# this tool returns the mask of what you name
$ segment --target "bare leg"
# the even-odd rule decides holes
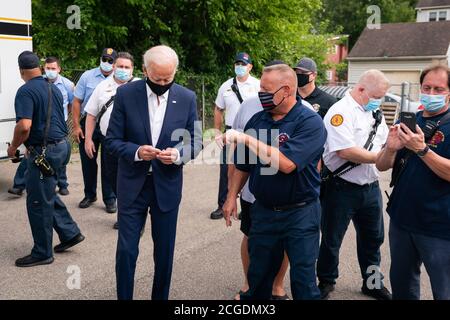
[[[249,266],[249,262],[248,243],[248,237],[244,235],[241,244],[241,258],[243,269],[245,282],[241,289],[242,292],[246,292],[249,288],[247,277],[247,274]],[[240,296],[238,293],[235,298],[235,300],[240,300]]]
[[[282,264],[278,273],[274,281],[272,291],[272,295],[278,296],[282,296],[286,295],[286,292],[284,288],[284,279],[289,265],[289,261],[286,252],[282,263]]]

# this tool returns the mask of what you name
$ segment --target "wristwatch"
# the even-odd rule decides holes
[[[423,158],[428,153],[430,149],[428,145],[423,149],[424,150],[419,151],[416,153],[419,157]]]

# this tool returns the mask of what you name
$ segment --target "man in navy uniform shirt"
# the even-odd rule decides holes
[[[313,111],[305,107],[296,99],[297,79],[295,72],[288,65],[277,65],[264,68],[259,95],[264,110],[252,117],[245,127],[247,134],[231,130],[225,134],[226,143],[237,143],[236,162],[236,169],[231,179],[230,188],[224,210],[226,220],[231,226],[231,215],[237,218],[237,196],[249,176],[250,190],[257,200],[251,209],[252,223],[249,236],[250,265],[248,272],[249,290],[241,295],[241,299],[270,299],[272,294],[272,285],[282,263],[285,250],[288,256],[291,267],[291,288],[293,299],[320,299],[320,293],[316,281],[315,264],[318,256],[319,242],[320,206],[319,202],[320,178],[317,168],[326,138],[326,132],[321,118]],[[242,158],[241,145],[245,145],[246,160]]]
[[[384,171],[394,167],[396,172],[402,158],[406,163],[401,172],[396,174],[395,185],[387,209],[391,218],[389,234],[391,258],[390,278],[392,289],[393,299],[408,300],[420,300],[420,268],[423,263],[430,279],[434,300],[450,300],[450,114],[449,110],[450,72],[448,66],[438,65],[424,70],[420,78],[421,88],[421,102],[425,110],[417,114],[416,134],[403,124],[391,128],[387,144],[377,160],[377,168]],[[427,130],[431,124],[438,125],[435,130]],[[428,133],[426,138],[424,132]]]
[[[54,261],[52,247],[53,227],[59,236],[61,243],[54,248],[55,252],[61,252],[85,240],[77,225],[72,219],[64,204],[55,192],[57,181],[56,175],[48,176],[43,175],[35,162],[37,155],[43,154],[55,172],[68,163],[70,155],[70,145],[67,139],[68,130],[64,119],[63,98],[61,93],[55,85],[48,82],[42,77],[39,65],[39,59],[33,52],[25,51],[18,58],[19,66],[22,79],[26,82],[17,92],[15,101],[16,119],[17,123],[14,132],[14,138],[8,150],[8,157],[14,157],[16,150],[21,144],[25,144],[30,153],[27,162],[26,184],[27,196],[27,210],[34,241],[34,245],[31,254],[15,261],[17,267],[28,267],[45,264],[49,264]],[[52,106],[47,138],[45,136],[50,93]]]

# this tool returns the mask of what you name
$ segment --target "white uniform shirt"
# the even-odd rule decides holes
[[[122,85],[115,81],[113,76],[111,76],[99,83],[92,94],[88,102],[85,107],[85,112],[95,117],[96,117],[101,110],[104,105],[109,101],[112,96],[116,95],[117,88]],[[109,124],[111,113],[113,109],[113,102],[102,117],[100,121],[100,130],[105,137]],[[134,78],[133,81],[139,80],[140,79]]]
[[[225,111],[225,122],[226,126],[232,126],[236,115],[241,105],[236,95],[231,88],[231,86],[233,83],[233,77],[222,84],[219,90],[215,103],[217,107]],[[241,82],[237,81],[238,88],[243,100],[244,101],[251,97],[257,96],[260,89],[260,81],[250,75],[245,82]]]
[[[324,162],[330,171],[334,171],[347,161],[341,158],[337,155],[337,151],[343,150],[353,147],[359,147],[363,148],[367,140],[375,122],[372,112],[366,112],[353,98],[348,91],[345,97],[331,107],[325,117],[324,122],[328,135],[323,156]],[[374,164],[363,164],[339,177],[347,181],[359,185],[363,185],[377,181],[379,177],[379,173]],[[386,142],[389,130],[383,117],[382,122],[379,126],[373,144],[372,152],[379,152]]]

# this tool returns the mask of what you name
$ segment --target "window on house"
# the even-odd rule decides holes
[[[437,12],[430,12],[429,15],[429,19],[430,23],[432,21],[437,21]]]
[[[447,11],[443,11],[439,12],[439,21],[446,21],[447,19]]]

